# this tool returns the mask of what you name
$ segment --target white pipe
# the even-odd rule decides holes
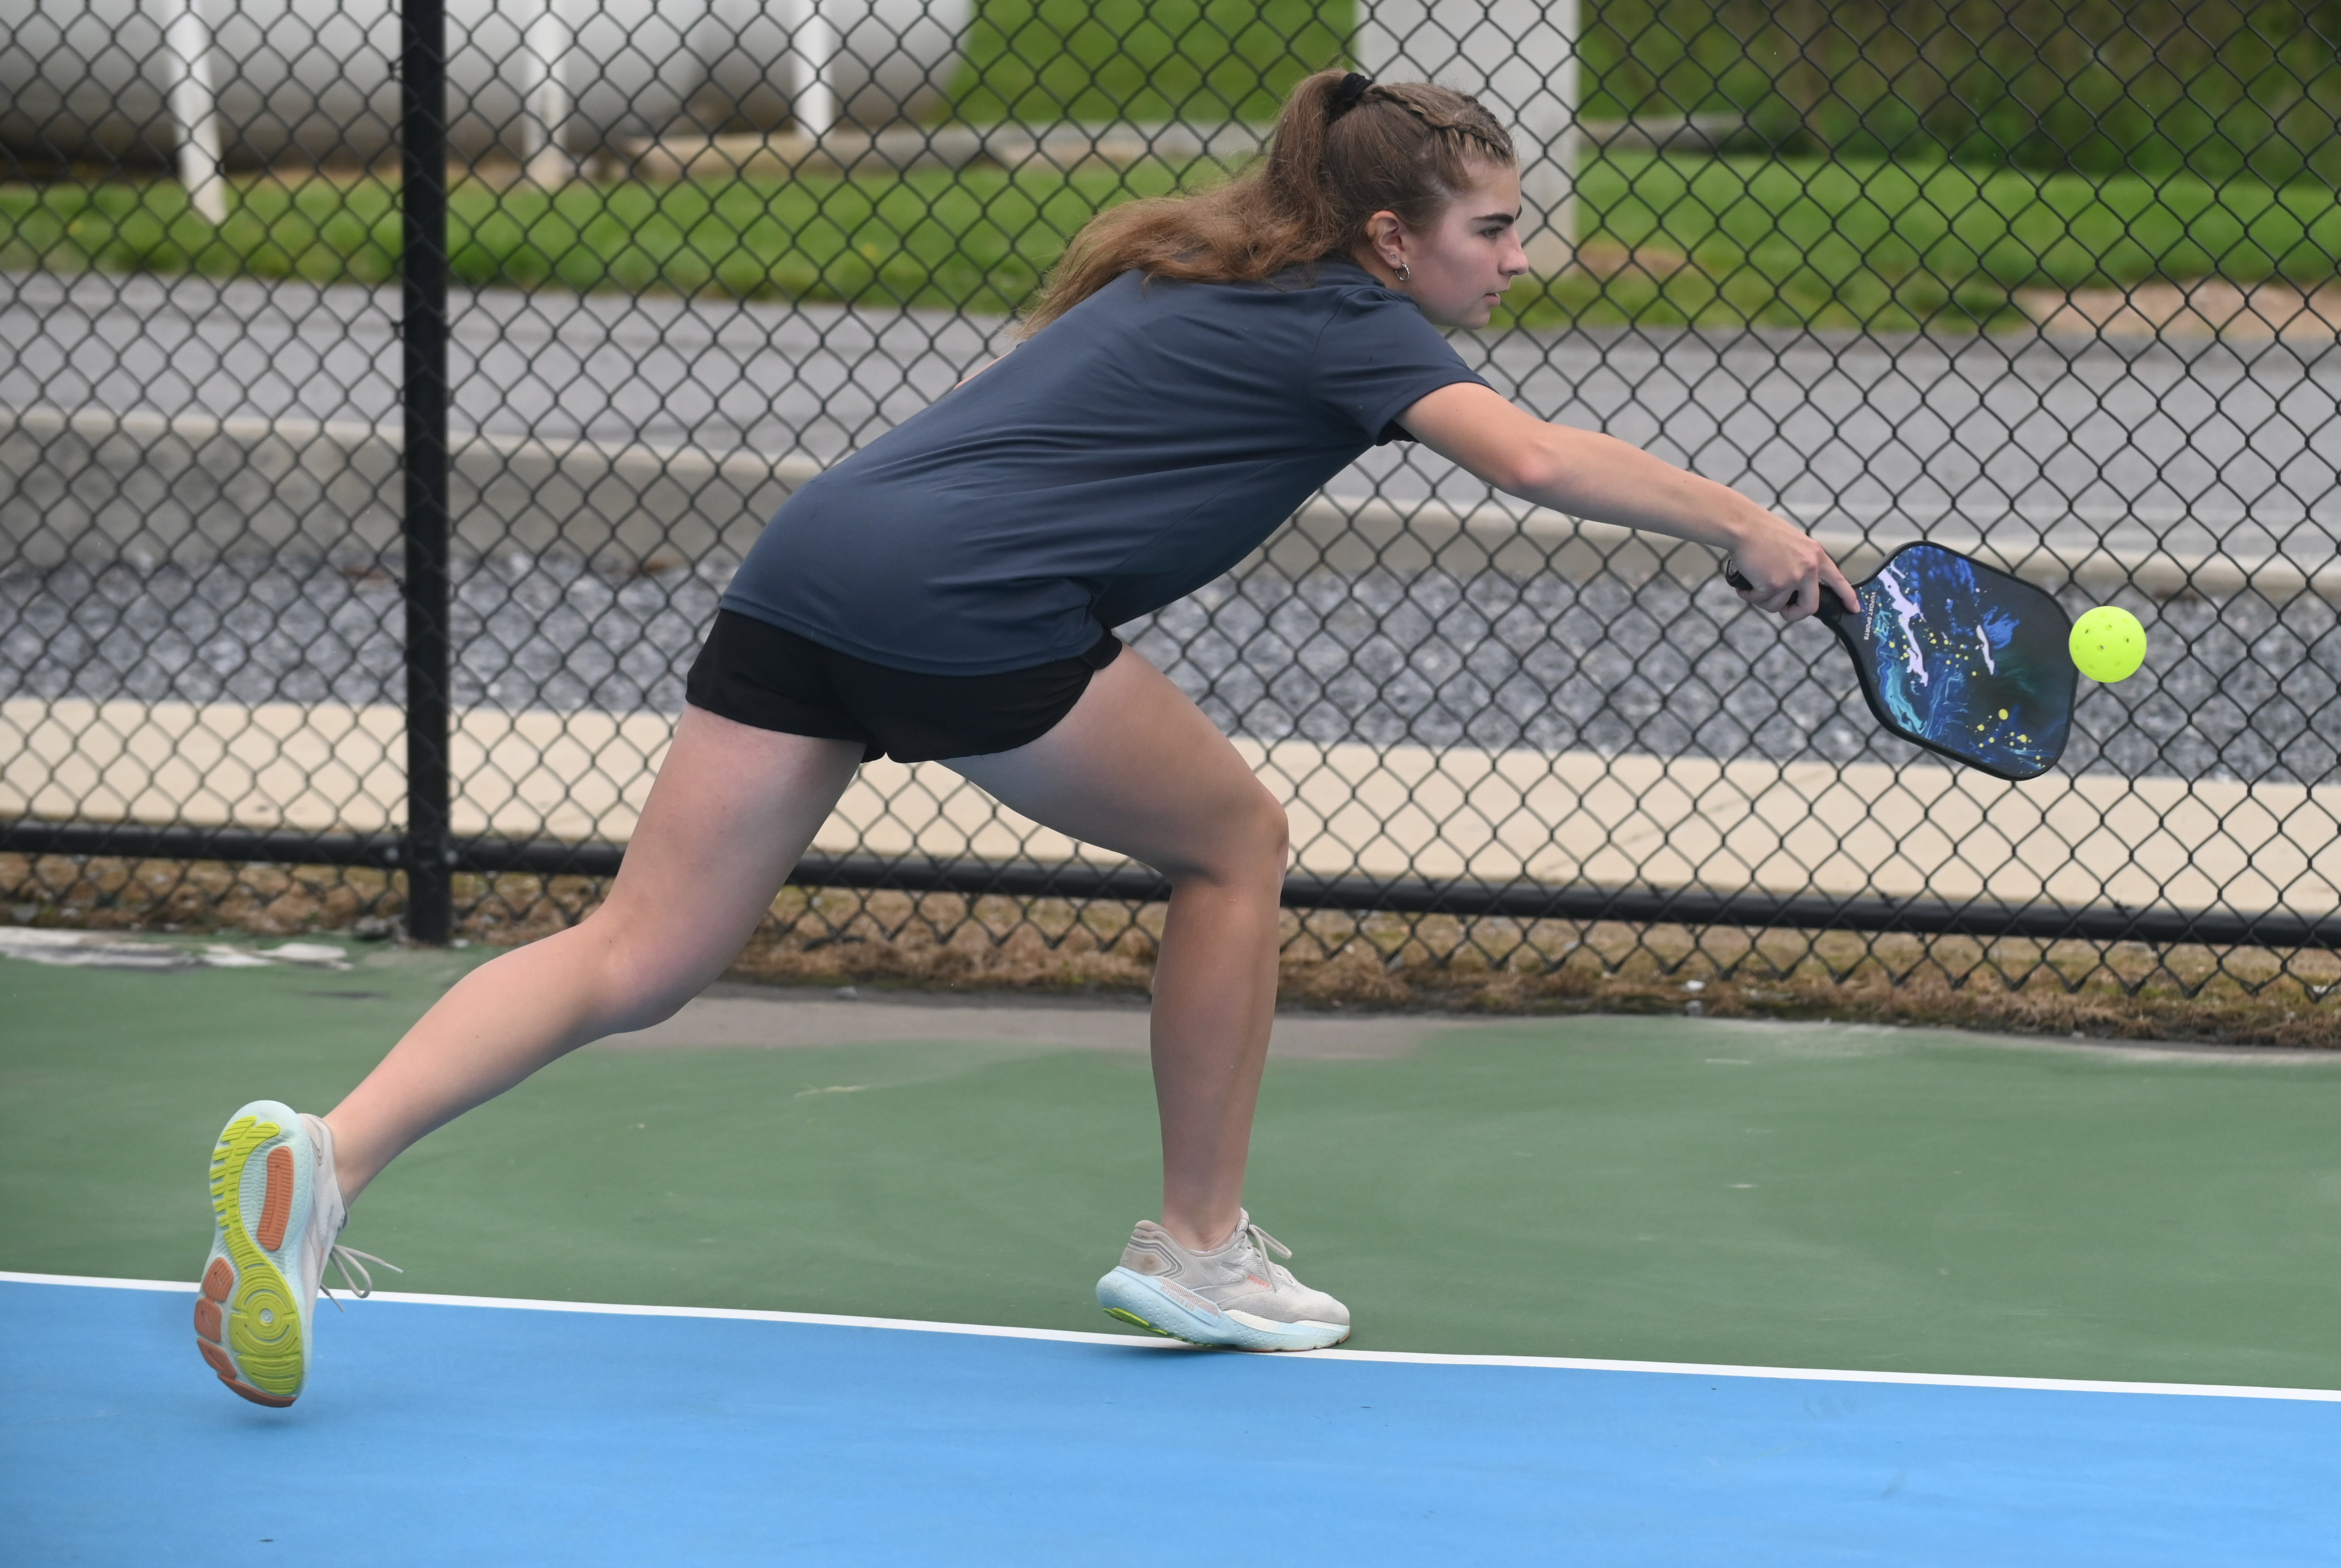
[[[211,64],[212,32],[199,10],[201,0],[177,0],[170,13],[164,43],[171,74],[167,100],[175,135],[175,153],[180,176],[192,209],[214,226],[225,223],[227,213],[227,186],[222,174],[222,149],[216,99]]]
[[[547,186],[566,184],[576,176],[579,166],[566,145],[565,133],[575,104],[564,81],[575,34],[561,10],[561,0],[540,0],[536,14],[531,20],[523,39],[530,81],[525,101],[523,159],[529,178]]]
[[[817,140],[831,134],[842,115],[834,78],[834,65],[841,45],[836,27],[823,11],[822,0],[793,0],[792,31],[796,69],[792,116],[802,134]]]

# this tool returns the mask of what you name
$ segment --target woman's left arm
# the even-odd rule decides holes
[[[1689,472],[1615,438],[1540,421],[1482,384],[1455,382],[1410,404],[1398,421],[1417,440],[1509,494],[1570,514],[1707,544],[1728,551],[1752,588],[1739,591],[1744,600],[1791,621],[1816,613],[1822,591],[1834,591],[1849,609],[1859,609],[1849,584],[1826,551],[1800,530],[1728,487]]]

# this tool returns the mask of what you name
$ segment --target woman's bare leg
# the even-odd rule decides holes
[[[730,966],[847,785],[862,755],[858,744],[764,731],[687,707],[607,899],[578,926],[507,953],[471,973],[436,1004],[325,1120],[334,1132],[336,1169],[346,1198],[354,1198],[392,1158],[431,1130],[499,1094],[567,1051],[604,1035],[644,1027],[669,1016]]]
[[[1163,1226],[1185,1246],[1208,1250],[1229,1237],[1238,1222],[1250,1136],[1274,1010],[1279,950],[1279,901],[1289,846],[1285,813],[1220,731],[1170,680],[1131,650],[1097,675],[1071,713],[1041,739],[1011,752],[952,760],[950,765],[1017,811],[1080,840],[1130,856],[1161,871],[1173,886],[1154,982],[1151,1037],[1164,1157]]]

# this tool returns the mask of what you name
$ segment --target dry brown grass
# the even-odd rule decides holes
[[[260,936],[328,929],[386,935],[403,902],[389,874],[360,868],[85,857],[0,855],[0,918],[84,928],[179,931],[239,930]]]
[[[1292,1005],[1510,1015],[1588,1011],[1699,1012],[1711,1017],[1824,1017],[2103,1037],[2341,1048],[2341,956],[2332,952],[1876,934],[1287,911],[1281,992]],[[742,953],[733,978],[777,984],[1143,993],[1150,981],[1161,905],[789,888]],[[403,908],[399,879],[379,871],[332,868],[0,855],[0,918],[91,928],[389,935]],[[560,929],[593,907],[605,885],[592,878],[510,875],[458,878],[459,932],[464,939],[510,946]]]

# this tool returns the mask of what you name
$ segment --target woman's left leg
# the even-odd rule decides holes
[[[1224,1243],[1238,1227],[1250,1129],[1272,1023],[1278,968],[1280,897],[1289,845],[1285,814],[1223,735],[1170,681],[1131,650],[1098,673],[1072,711],[1041,739],[1013,751],[952,760],[948,764],[1011,808],[1075,839],[1140,860],[1163,873],[1173,888],[1155,974],[1151,1036],[1164,1162],[1162,1226],[1185,1247],[1208,1250]]]
[[[1349,1336],[1350,1313],[1338,1299],[1303,1285],[1270,1255],[1284,1249],[1249,1219],[1241,1201],[1249,1144],[1276,999],[1280,895],[1290,840],[1284,812],[1228,742],[1181,692],[1137,654],[1127,650],[1096,676],[1074,710],[1043,738],[1016,750],[950,764],[1013,809],[1079,839],[1129,855],[1161,870],[1173,888],[1156,968],[1151,1036],[1163,1153],[1162,1222],[1141,1221],[1116,1266],[1099,1281],[1098,1301],[1111,1315],[1154,1331],[1207,1345],[1269,1351],[1320,1349]]]

